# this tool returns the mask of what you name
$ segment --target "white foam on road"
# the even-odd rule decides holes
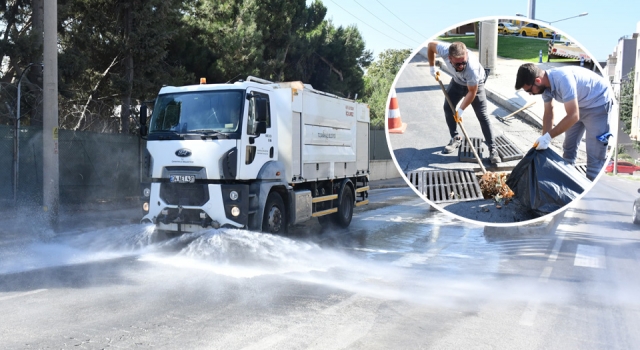
[[[12,247],[10,252],[0,255],[0,274],[15,273],[50,267],[72,265],[112,259],[139,254],[147,249],[155,247],[152,243],[153,227],[145,225],[127,225],[103,229],[76,235],[64,235],[49,237],[42,240]]]
[[[46,289],[40,289],[31,291],[11,295],[0,297],[0,301],[4,301],[17,298],[23,297],[40,293],[48,290]]]

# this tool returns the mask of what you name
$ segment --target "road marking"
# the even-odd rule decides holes
[[[577,249],[575,258],[574,262],[574,266],[578,266],[596,268],[606,268],[605,251],[603,247],[596,246],[590,245],[585,245],[579,244]]]
[[[560,228],[560,224],[556,229],[556,230],[555,234],[558,236],[554,246],[550,255],[547,261],[554,262],[557,260],[561,246],[563,242],[565,234],[563,233],[558,233],[558,229]],[[574,211],[567,209],[565,212],[563,220],[564,219],[568,219],[574,216]]]
[[[0,297],[0,301],[2,301],[31,295],[46,291],[48,290],[46,289],[37,289],[39,290],[35,290],[23,293],[12,295],[8,296]]]
[[[540,276],[538,281],[542,283],[547,283],[549,278],[551,274],[553,269],[551,266],[548,266],[544,268],[542,273]]]
[[[529,302],[519,321],[519,324],[525,326],[533,326],[534,321],[538,312],[540,306],[540,302],[538,301],[532,301],[530,302]]]
[[[564,237],[564,234],[560,234],[556,240],[555,244],[550,255],[548,259],[548,261],[553,262],[555,262],[558,256]]]

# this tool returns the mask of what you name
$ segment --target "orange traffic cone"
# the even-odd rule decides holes
[[[395,89],[393,89],[391,98],[389,106],[388,116],[387,120],[388,124],[389,133],[404,133],[407,127],[407,123],[402,123],[399,109]]]

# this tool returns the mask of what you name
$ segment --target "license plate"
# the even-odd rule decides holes
[[[170,178],[170,182],[173,183],[194,183],[195,181],[195,175],[171,175]]]

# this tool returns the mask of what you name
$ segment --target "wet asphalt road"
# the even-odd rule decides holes
[[[322,229],[315,221],[296,227],[288,238],[238,230],[217,230],[152,244],[148,226],[122,225],[3,246],[0,258],[0,308],[4,317],[0,325],[0,349],[129,349],[133,348],[188,349],[539,349],[632,349],[639,345],[640,279],[636,272],[640,266],[640,244],[637,227],[630,223],[632,201],[640,182],[628,179],[604,177],[583,200],[575,203],[554,232],[545,235],[484,237],[484,228],[456,221],[430,208],[409,189],[382,189],[371,191],[371,206],[359,208],[349,229]]]

